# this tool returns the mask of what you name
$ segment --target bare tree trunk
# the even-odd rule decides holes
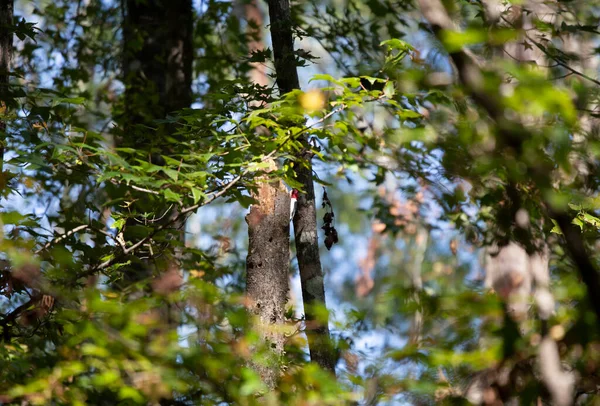
[[[250,211],[246,218],[249,236],[249,248],[246,263],[247,278],[246,287],[250,313],[256,316],[254,323],[267,348],[267,361],[261,363],[255,362],[251,364],[271,390],[274,388],[280,372],[280,362],[284,351],[285,337],[283,329],[285,321],[285,307],[288,299],[289,287],[289,223],[290,199],[285,185],[280,181],[269,182],[265,177],[265,181],[254,196],[258,204],[251,206]],[[242,8],[247,21],[251,21],[260,28],[264,25],[262,14],[255,1],[251,1]],[[269,81],[263,65],[254,64],[249,76],[252,82],[265,87]],[[249,26],[246,33],[255,37],[248,42],[248,50],[252,52],[264,48],[261,33],[252,33]],[[276,165],[274,161],[270,161],[271,168],[275,169]],[[258,105],[257,101],[250,105]]]
[[[256,0],[253,0],[244,5],[244,11],[246,20],[248,23],[247,34],[252,37],[248,43],[248,49],[250,53],[257,51],[262,51],[265,49],[262,29],[264,26],[264,17]],[[267,86],[269,83],[269,79],[267,75],[266,66],[264,63],[252,63],[252,70],[250,73],[250,78],[253,83],[262,86]],[[260,31],[255,32],[250,29],[250,22]]]
[[[423,324],[423,314],[421,301],[419,296],[423,289],[422,270],[428,243],[429,235],[429,231],[423,226],[418,226],[414,241],[413,256],[409,269],[412,286],[414,290],[413,299],[418,307],[411,321],[409,337],[410,343],[421,347]]]
[[[305,138],[303,142],[306,151],[303,155],[304,162],[297,170],[297,180],[302,183],[304,191],[298,197],[297,212],[293,220],[294,225],[295,239],[302,288],[302,292],[306,322],[306,332],[308,340],[311,360],[319,364],[322,368],[335,373],[335,359],[329,335],[328,320],[318,320],[316,307],[326,307],[323,272],[321,267],[319,250],[314,188],[312,171],[310,146]],[[286,93],[299,88],[299,83],[293,46],[292,25],[289,0],[268,0],[271,30],[276,72],[276,81],[281,93]]]
[[[9,101],[9,75],[13,49],[13,36],[11,29],[13,22],[13,0],[0,0],[0,115],[7,112]],[[3,165],[6,142],[6,123],[0,119],[0,176],[3,176]]]
[[[189,106],[192,100],[191,90],[193,49],[192,43],[193,15],[191,0],[126,0],[126,6],[124,20],[124,71],[126,90],[127,125],[145,124],[157,118],[162,118],[168,113]],[[135,136],[144,136],[133,133],[134,142],[139,144],[141,140]]]
[[[285,321],[285,307],[288,298],[289,242],[289,221],[290,199],[286,188],[282,181],[261,184],[258,193],[255,197],[259,204],[252,206],[246,218],[249,234],[249,250],[246,264],[247,274],[246,291],[250,302],[249,306],[251,313],[257,316],[257,324],[258,330],[271,352],[273,358],[264,363],[254,363],[253,367],[257,370],[267,385],[273,388],[279,375],[279,359],[283,354],[285,339],[283,328]]]

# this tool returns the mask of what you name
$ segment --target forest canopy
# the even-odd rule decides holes
[[[322,0],[232,0],[54,0],[0,0],[0,405],[356,405],[507,404],[600,405],[600,160],[600,7],[586,0]]]

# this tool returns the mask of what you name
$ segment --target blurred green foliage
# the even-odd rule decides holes
[[[541,337],[549,330],[559,345],[561,359],[576,379],[572,399],[595,405],[600,361],[598,321],[587,299],[599,293],[587,290],[563,246],[563,233],[549,213],[548,205],[568,212],[581,233],[591,260],[598,267],[600,207],[597,167],[599,154],[598,7],[582,1],[559,2],[550,21],[535,9],[536,2],[515,2],[500,11],[500,23],[492,28],[484,2],[458,1],[445,4],[458,28],[437,40],[412,1],[307,1],[293,6],[297,45],[321,57],[298,53],[307,88],[319,89],[310,95],[300,90],[282,95],[247,78],[255,63],[272,65],[270,49],[249,57],[247,23],[240,15],[243,2],[203,1],[194,14],[194,106],[155,119],[145,134],[151,141],[160,127],[174,131],[159,147],[150,141],[145,149],[115,148],[114,118],[121,111],[120,46],[122,17],[118,2],[19,1],[14,21],[15,51],[10,86],[2,91],[5,154],[1,182],[0,295],[0,403],[5,404],[125,405],[144,404],[405,404],[464,403],[469,387],[482,371],[509,370],[512,381],[487,393],[486,403],[519,395],[523,404],[551,401],[535,363]],[[288,312],[289,341],[284,358],[273,361],[268,346],[251,327],[244,299],[245,210],[250,204],[260,176],[283,180],[291,188],[300,188],[294,172],[302,163],[303,136],[312,141],[317,179],[326,187],[334,208],[341,245],[323,253],[338,365],[336,378],[308,362],[300,310]],[[531,298],[527,319],[513,320],[501,298],[485,285],[481,267],[485,246],[515,240],[528,249],[541,238],[550,246],[550,289],[557,304],[550,320],[540,320]],[[447,53],[467,48],[482,63],[481,87],[504,108],[504,122],[494,121],[459,83]],[[158,264],[169,259],[160,255],[173,245],[182,251],[182,278],[167,273],[128,285],[125,270],[143,254]],[[200,233],[190,223],[186,245],[171,237],[173,220],[158,222],[171,207],[178,207],[179,218],[202,222]],[[282,373],[275,391],[268,391],[250,364],[277,361]],[[538,60],[519,60],[505,56],[514,44],[538,53]],[[529,31],[510,21],[517,9],[532,23]],[[512,131],[522,142],[519,150],[500,136],[501,131]],[[518,208],[527,212],[527,228],[515,223]],[[149,156],[161,153],[164,164],[151,163]],[[277,171],[267,171],[270,158],[279,163]]]

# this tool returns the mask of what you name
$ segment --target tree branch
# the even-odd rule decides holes
[[[33,252],[37,255],[47,249],[52,245],[57,243],[82,230],[87,229],[89,226],[86,224],[82,225],[80,225],[60,236],[55,238],[48,242],[41,248]]]

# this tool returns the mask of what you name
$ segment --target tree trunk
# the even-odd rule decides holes
[[[10,79],[9,75],[13,49],[13,35],[11,31],[13,20],[13,0],[0,0],[0,114],[5,114],[9,104],[9,89],[8,85]],[[3,166],[4,154],[6,143],[6,123],[0,119],[0,176],[3,176]],[[4,184],[7,182],[1,182]]]
[[[124,71],[126,90],[125,94],[126,102],[125,108],[128,115],[127,120],[128,124],[145,124],[157,118],[163,118],[167,113],[190,106],[192,99],[191,91],[193,48],[192,41],[193,21],[192,0],[126,0],[126,6],[124,22]],[[141,144],[139,138],[133,141]]]
[[[269,183],[265,177],[265,182],[254,196],[258,203],[251,206],[249,213],[246,217],[249,235],[249,247],[247,259],[247,275],[246,292],[249,299],[249,311],[255,318],[255,327],[266,345],[267,361],[262,363],[254,362],[252,365],[270,389],[274,388],[279,375],[281,359],[283,355],[285,340],[283,328],[285,321],[285,307],[288,300],[289,286],[288,280],[289,260],[289,211],[290,199],[285,185],[280,181]],[[253,21],[256,26],[263,27],[263,16],[256,3],[252,1],[242,7],[247,21]],[[249,73],[251,82],[266,87],[269,81],[263,64],[253,64],[253,68]],[[250,52],[264,48],[261,35],[249,41],[247,45]],[[274,161],[270,161],[271,168],[275,169],[276,165]],[[252,102],[251,106],[258,106],[259,102]],[[248,35],[257,35],[248,29]]]
[[[251,314],[256,316],[257,329],[271,352],[266,363],[256,363],[252,366],[257,370],[269,388],[273,388],[279,374],[279,359],[283,354],[285,339],[283,327],[285,320],[285,307],[288,298],[289,242],[289,222],[290,200],[286,187],[281,180],[269,183],[265,182],[259,189],[258,194],[254,196],[259,203],[252,206],[246,218],[249,234],[249,250],[247,258],[247,276],[246,291],[250,302],[249,306]]]
[[[323,271],[321,266],[318,241],[316,211],[310,148],[306,138],[303,142],[306,152],[303,157],[305,161],[297,170],[297,180],[303,184],[303,193],[299,193],[297,211],[293,221],[298,262],[299,266],[306,323],[306,329],[311,359],[325,369],[335,373],[335,359],[329,336],[328,320],[317,319],[316,307],[326,308]],[[299,83],[293,47],[292,25],[289,0],[268,0],[269,13],[276,72],[276,81],[281,93],[286,93],[299,88]]]
[[[191,85],[192,77],[193,46],[192,42],[193,22],[192,0],[123,0],[125,5],[123,32],[124,41],[123,58],[123,67],[125,90],[125,104],[120,118],[122,133],[117,139],[117,145],[130,147],[147,152],[149,160],[158,165],[165,164],[161,155],[170,153],[170,145],[166,138],[172,136],[173,126],[160,126],[155,130],[148,130],[157,126],[152,121],[163,118],[169,113],[190,106],[192,99]],[[180,252],[178,247],[165,255],[166,261],[158,265],[157,273],[169,273],[173,277],[179,273]],[[135,281],[148,278],[151,272],[149,262],[138,261],[129,279]],[[185,222],[181,220],[174,223],[171,231],[174,238],[183,243]],[[165,212],[168,208],[144,207],[143,201],[148,199],[141,198],[136,203],[138,212]],[[180,213],[174,208],[165,219],[169,222]],[[126,226],[125,236],[127,240],[127,225],[135,224],[132,219]]]

